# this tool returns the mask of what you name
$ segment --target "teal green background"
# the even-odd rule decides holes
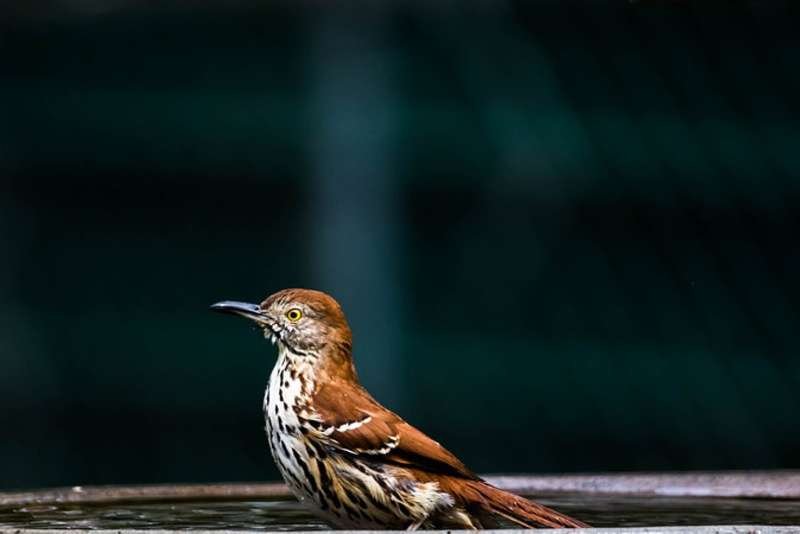
[[[377,398],[443,443],[479,472],[569,472],[800,467],[800,370],[798,334],[800,251],[800,48],[798,6],[791,2],[602,2],[353,3],[346,8],[313,3],[49,2],[0,6],[0,115],[0,489],[56,485],[277,479],[262,432],[261,397],[275,350],[244,322],[212,314],[207,305],[225,299],[257,301],[283,287],[312,287],[330,292],[342,303],[354,329],[356,361],[364,381]]]

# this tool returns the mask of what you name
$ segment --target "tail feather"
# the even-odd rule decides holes
[[[462,495],[468,506],[476,508],[484,513],[498,516],[510,522],[525,528],[547,527],[552,528],[587,528],[589,525],[517,495],[501,490],[482,481],[470,481],[464,488]]]

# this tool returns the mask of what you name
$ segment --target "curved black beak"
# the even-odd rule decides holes
[[[255,321],[262,322],[266,319],[259,305],[255,304],[235,301],[221,301],[210,306],[210,309],[214,311],[242,316]]]

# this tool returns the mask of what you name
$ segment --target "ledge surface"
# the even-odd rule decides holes
[[[794,526],[740,525],[733,526],[722,525],[714,526],[643,527],[629,528],[560,529],[549,529],[545,532],[556,534],[578,534],[582,532],[588,532],[600,534],[624,534],[643,533],[686,534],[690,533],[705,534],[787,534],[800,532],[800,527]],[[14,529],[2,528],[0,534],[183,534],[187,531],[171,530],[96,529],[92,530],[72,529]],[[255,532],[270,532],[267,531],[230,530],[192,530],[192,534],[251,534]],[[399,534],[408,532],[386,530],[378,531],[360,530],[356,531],[336,530],[336,534],[385,534],[390,533]],[[482,531],[494,534],[530,534],[529,530],[510,529],[506,530],[490,530]],[[439,530],[421,531],[430,534],[474,534],[475,531]],[[327,531],[293,531],[293,534],[319,534]]]
[[[485,477],[488,481],[503,489],[527,495],[569,493],[650,496],[769,498],[800,499],[800,471],[742,471],[738,472],[645,473],[525,476],[521,475],[508,476],[498,475]],[[0,508],[33,504],[143,502],[167,502],[221,500],[256,500],[293,498],[283,483],[232,483],[228,484],[201,484],[74,487],[0,493]]]

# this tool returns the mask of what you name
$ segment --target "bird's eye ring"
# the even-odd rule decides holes
[[[302,314],[301,310],[297,309],[298,308],[294,308],[289,310],[286,312],[286,317],[289,321],[293,322],[297,322],[301,319],[303,314]]]

